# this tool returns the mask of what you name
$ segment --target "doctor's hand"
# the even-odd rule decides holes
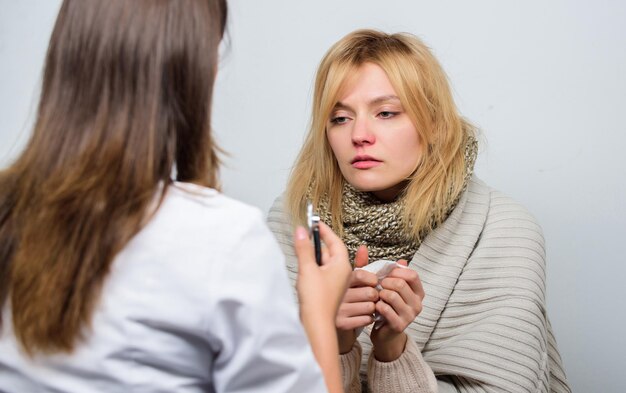
[[[339,304],[345,292],[351,270],[347,249],[343,243],[332,231],[328,226],[320,223],[320,236],[326,247],[322,255],[322,266],[318,266],[315,260],[315,252],[307,231],[302,226],[296,229],[294,240],[295,249],[298,260],[298,267],[297,289],[300,306],[300,317],[315,357],[323,373],[327,389],[330,393],[343,392],[341,370],[337,354],[339,350],[334,322]]]
[[[357,337],[355,329],[370,325],[373,321],[373,315],[376,303],[379,299],[379,295],[376,289],[377,282],[377,278],[375,274],[362,270],[354,270],[351,274],[347,290],[339,309],[335,323],[337,328],[337,332],[339,343],[339,352],[342,354],[349,352],[352,348]],[[355,257],[355,267],[362,267],[368,264],[368,256],[367,247],[363,245],[357,249]]]
[[[294,243],[298,264],[298,275],[296,287],[298,294],[301,317],[303,321],[307,318],[313,318],[334,321],[341,300],[345,294],[351,270],[347,249],[339,237],[324,223],[320,223],[320,236],[325,246],[322,255],[322,265],[318,266],[315,260],[314,248],[306,230],[302,227],[297,227],[294,239]]]
[[[407,337],[404,331],[422,311],[422,302],[425,296],[422,284],[417,272],[411,269],[403,268],[395,268],[381,283],[382,289],[379,293],[379,300],[376,304],[376,311],[385,318],[385,323],[377,329],[373,329],[370,336],[372,341],[374,354],[377,360],[387,362],[397,359],[404,351]],[[407,260],[398,260],[399,264],[407,266]]]

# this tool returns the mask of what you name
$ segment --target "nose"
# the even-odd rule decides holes
[[[374,144],[376,139],[371,127],[371,126],[366,119],[362,119],[356,118],[353,123],[353,127],[351,136],[353,145],[356,146],[370,145]]]

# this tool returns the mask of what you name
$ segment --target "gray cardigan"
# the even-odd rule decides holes
[[[432,383],[434,372],[440,391],[477,392],[570,392],[556,344],[546,313],[545,290],[545,257],[544,240],[540,226],[524,207],[474,177],[454,210],[444,223],[425,238],[409,265],[419,273],[426,295],[421,313],[405,331],[411,339],[399,359],[387,363],[379,362],[371,355],[371,344],[367,328],[360,336],[352,351],[340,357],[346,391],[359,392],[358,370],[373,392],[426,392],[438,390]],[[268,223],[285,253],[290,277],[295,285],[297,266],[292,240],[292,225],[279,196],[269,213]]]

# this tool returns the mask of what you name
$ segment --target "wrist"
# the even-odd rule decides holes
[[[354,344],[356,340],[356,333],[354,329],[350,330],[343,330],[337,329],[337,334],[339,349],[339,353],[343,355],[351,351]]]
[[[381,362],[389,362],[393,361],[397,359],[401,356],[405,349],[407,340],[407,336],[403,331],[393,337],[387,339],[383,342],[377,343],[373,343],[373,354],[376,359]]]

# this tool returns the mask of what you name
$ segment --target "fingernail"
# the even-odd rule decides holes
[[[296,232],[295,232],[297,240],[305,240],[307,237],[307,230],[300,226],[296,228]]]

